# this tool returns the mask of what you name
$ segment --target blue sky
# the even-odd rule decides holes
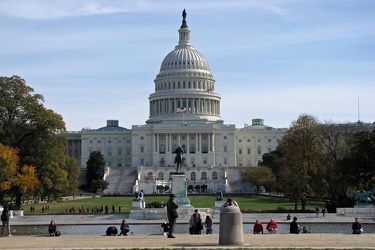
[[[187,10],[187,23],[191,31],[191,41],[194,47],[206,57],[215,80],[215,89],[221,96],[221,117],[226,124],[234,124],[240,128],[254,118],[263,118],[266,124],[275,127],[286,127],[301,114],[310,114],[322,121],[346,122],[358,120],[358,95],[360,106],[360,120],[367,122],[375,122],[375,1],[371,0],[313,0],[254,1],[246,0],[221,1],[217,0],[162,1],[148,0],[82,0],[78,1],[52,0],[1,0],[0,8],[0,76],[20,75],[35,92],[44,96],[46,107],[62,115],[68,130],[80,130],[85,127],[98,128],[106,125],[106,119],[119,119],[121,126],[129,128],[133,125],[143,125],[148,118],[148,97],[154,90],[154,80],[159,71],[162,60],[177,45],[182,9]]]

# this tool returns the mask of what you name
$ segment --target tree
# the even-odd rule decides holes
[[[98,181],[103,179],[104,175],[105,161],[104,157],[102,153],[98,151],[93,151],[90,155],[88,160],[86,164],[87,166],[87,175],[86,173],[87,180],[87,184],[90,188],[93,180]]]
[[[103,191],[104,190],[108,188],[109,184],[107,181],[103,180],[93,180],[91,183],[90,190],[95,193],[97,192],[102,193]]]
[[[261,166],[254,167],[250,166],[245,168],[241,171],[241,176],[242,182],[250,186],[256,186],[257,192],[259,195],[259,191],[262,186],[266,187],[268,190],[272,189],[274,182],[275,184],[276,178],[274,174],[270,168],[265,166],[259,165]]]
[[[342,163],[346,165],[347,173],[350,178],[350,185],[354,188],[359,189],[370,190],[375,187],[375,129],[371,132],[363,131],[356,133],[349,138],[348,143],[350,147],[350,150],[346,157],[344,157]]]
[[[296,121],[293,121],[290,127],[278,147],[282,154],[284,155],[281,170],[283,192],[293,200],[296,202],[300,199],[302,206],[302,210],[305,211],[305,206],[309,196],[323,196],[326,191],[326,184],[324,181],[324,170],[321,162],[323,158],[323,138],[319,123],[316,118],[308,115],[300,115]]]
[[[0,77],[0,143],[18,149],[19,165],[35,166],[36,174],[38,175],[48,169],[51,164],[56,164],[57,169],[61,167],[62,159],[67,141],[65,134],[66,133],[65,124],[61,116],[50,109],[46,109],[43,105],[44,100],[42,95],[33,93],[34,91],[31,87],[27,86],[24,80],[17,76],[10,77]],[[21,198],[23,194],[18,186],[13,186],[11,192],[16,194],[16,204],[21,205]],[[49,185],[49,180],[45,178],[39,182],[38,192],[42,195],[45,187]]]
[[[34,191],[39,182],[36,176],[35,169],[33,166],[24,165],[21,169],[18,164],[19,163],[18,150],[8,146],[5,146],[0,143],[0,202],[2,202],[5,195],[11,191],[15,187],[19,189],[21,193],[25,194],[29,194]]]
[[[349,153],[350,148],[347,142],[350,136],[359,131],[360,126],[352,126],[345,124],[335,124],[331,122],[323,124],[321,127],[324,139],[324,157],[322,161],[325,171],[324,178],[327,184],[327,193],[329,201],[326,206],[329,212],[335,212],[337,207],[344,207],[353,206],[353,200],[347,196],[349,180],[349,176],[347,173],[345,161],[343,161],[344,157]]]
[[[3,146],[5,145],[0,144],[0,201],[2,204],[5,194],[9,192],[11,188],[14,184],[15,179],[14,179],[17,173],[18,167],[18,161],[17,150],[8,146]]]

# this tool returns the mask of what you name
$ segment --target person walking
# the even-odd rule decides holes
[[[201,230],[203,229],[203,224],[202,219],[200,213],[198,213],[198,209],[195,209],[195,210],[189,221],[189,228],[190,234],[201,234]]]
[[[316,214],[316,218],[320,217],[319,216],[319,214],[320,210],[318,206],[317,206],[315,210]]]
[[[1,236],[3,236],[4,228],[6,226],[9,238],[10,237],[12,236],[10,232],[10,212],[8,206],[5,206],[2,212],[1,218],[2,224],[2,228],[0,237]]]
[[[213,230],[213,222],[211,217],[209,216],[211,215],[206,215],[206,218],[204,224],[206,228],[206,234],[212,234]]]
[[[177,210],[178,206],[175,202],[175,200],[176,196],[174,194],[170,194],[170,198],[167,203],[167,215],[170,225],[168,235],[167,237],[170,238],[175,238],[175,236],[173,234],[175,223],[178,216]]]
[[[324,208],[322,208],[322,213],[323,217],[325,217],[326,209]]]

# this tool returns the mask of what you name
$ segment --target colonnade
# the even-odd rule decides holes
[[[177,109],[183,107],[186,109],[185,113],[198,114],[203,114],[220,115],[220,101],[208,98],[168,98],[155,100],[150,101],[150,116],[162,115],[169,114],[175,114]]]
[[[181,146],[185,145],[185,153],[191,153],[202,152],[206,153],[210,151],[215,151],[215,134],[211,133],[190,133],[184,134],[178,133],[180,134],[162,133],[156,133],[153,137],[153,152],[160,153],[174,153],[174,151],[180,144]]]

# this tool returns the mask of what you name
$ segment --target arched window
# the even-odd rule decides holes
[[[212,178],[213,180],[217,180],[217,172],[213,172],[212,174]]]
[[[163,180],[164,178],[164,174],[161,172],[158,173],[158,178],[159,180]]]
[[[202,180],[206,180],[207,179],[207,175],[206,172],[202,172],[201,177]]]
[[[196,179],[196,173],[194,172],[191,173],[191,178],[189,178],[193,181],[197,180]]]
[[[153,180],[153,175],[150,171],[147,176],[148,181],[149,180]]]

